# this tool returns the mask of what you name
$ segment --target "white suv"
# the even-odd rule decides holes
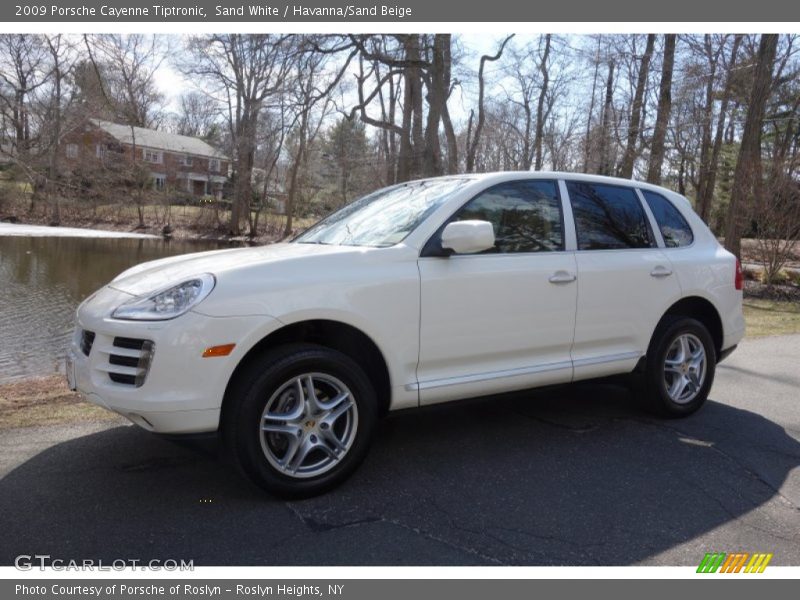
[[[113,410],[149,431],[178,434],[220,431],[237,462],[254,481],[270,491],[286,495],[313,495],[345,479],[364,457],[379,417],[387,411],[618,374],[635,373],[639,392],[652,408],[667,416],[683,416],[697,410],[707,398],[717,364],[744,336],[741,269],[735,257],[723,249],[683,197],[660,187],[632,181],[577,174],[520,172],[446,177],[410,182],[382,189],[339,210],[287,244],[199,253],[149,262],[127,270],[80,305],[67,365],[69,383],[90,401]]]

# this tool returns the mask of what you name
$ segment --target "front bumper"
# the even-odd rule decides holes
[[[173,434],[210,432],[218,429],[222,401],[227,384],[236,366],[249,349],[265,335],[276,327],[277,322],[269,316],[210,317],[191,311],[173,320],[154,322],[122,321],[109,317],[115,307],[132,296],[106,286],[78,308],[77,326],[67,353],[67,378],[71,388],[75,389],[88,401],[116,412],[149,431]],[[133,357],[136,353],[117,346],[120,338],[151,341],[155,349],[143,382],[137,387],[130,375],[137,372],[135,367],[116,364],[120,353]],[[207,347],[236,343],[232,354],[222,357],[203,358],[202,353]],[[86,343],[82,344],[84,331],[95,333],[87,356]]]

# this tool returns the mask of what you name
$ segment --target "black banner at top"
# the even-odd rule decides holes
[[[670,0],[666,2],[645,2],[641,0],[561,0],[557,2],[526,2],[518,0],[393,0],[383,3],[372,0],[280,0],[257,2],[226,0],[53,0],[37,2],[13,1],[0,3],[0,22],[68,22],[247,22],[260,23],[301,22],[431,22],[443,23],[464,22],[773,22],[788,23],[800,21],[800,3],[783,0],[761,0],[757,2],[706,0]]]

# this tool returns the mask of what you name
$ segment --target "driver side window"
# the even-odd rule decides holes
[[[503,183],[486,190],[471,200],[456,213],[450,221],[481,220],[492,222],[496,240],[495,247],[485,253],[525,253],[563,250],[564,246],[561,204],[556,181],[542,180],[530,180]]]

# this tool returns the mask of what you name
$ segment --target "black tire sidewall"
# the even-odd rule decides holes
[[[241,374],[247,383],[238,390],[238,397],[230,398],[233,404],[230,416],[226,421],[226,439],[241,468],[257,485],[274,494],[285,497],[307,497],[321,493],[337,485],[347,478],[363,460],[369,448],[377,417],[377,405],[374,389],[369,379],[358,364],[346,355],[325,347],[307,344],[296,344],[268,352],[250,365],[246,373]],[[293,377],[310,372],[315,372],[332,375],[343,382],[352,393],[358,410],[358,427],[352,447],[336,466],[319,476],[305,479],[292,477],[282,473],[269,463],[261,447],[259,426],[266,403],[278,387]]]
[[[687,416],[698,410],[704,403],[708,396],[714,380],[716,361],[716,351],[712,337],[704,325],[700,322],[694,319],[686,317],[676,317],[664,322],[659,328],[648,352],[646,379],[646,392],[653,408],[664,416],[673,417]],[[687,333],[695,335],[703,344],[706,354],[706,376],[700,391],[691,402],[684,404],[677,403],[670,398],[664,379],[663,368],[665,359],[671,345],[677,337]]]

